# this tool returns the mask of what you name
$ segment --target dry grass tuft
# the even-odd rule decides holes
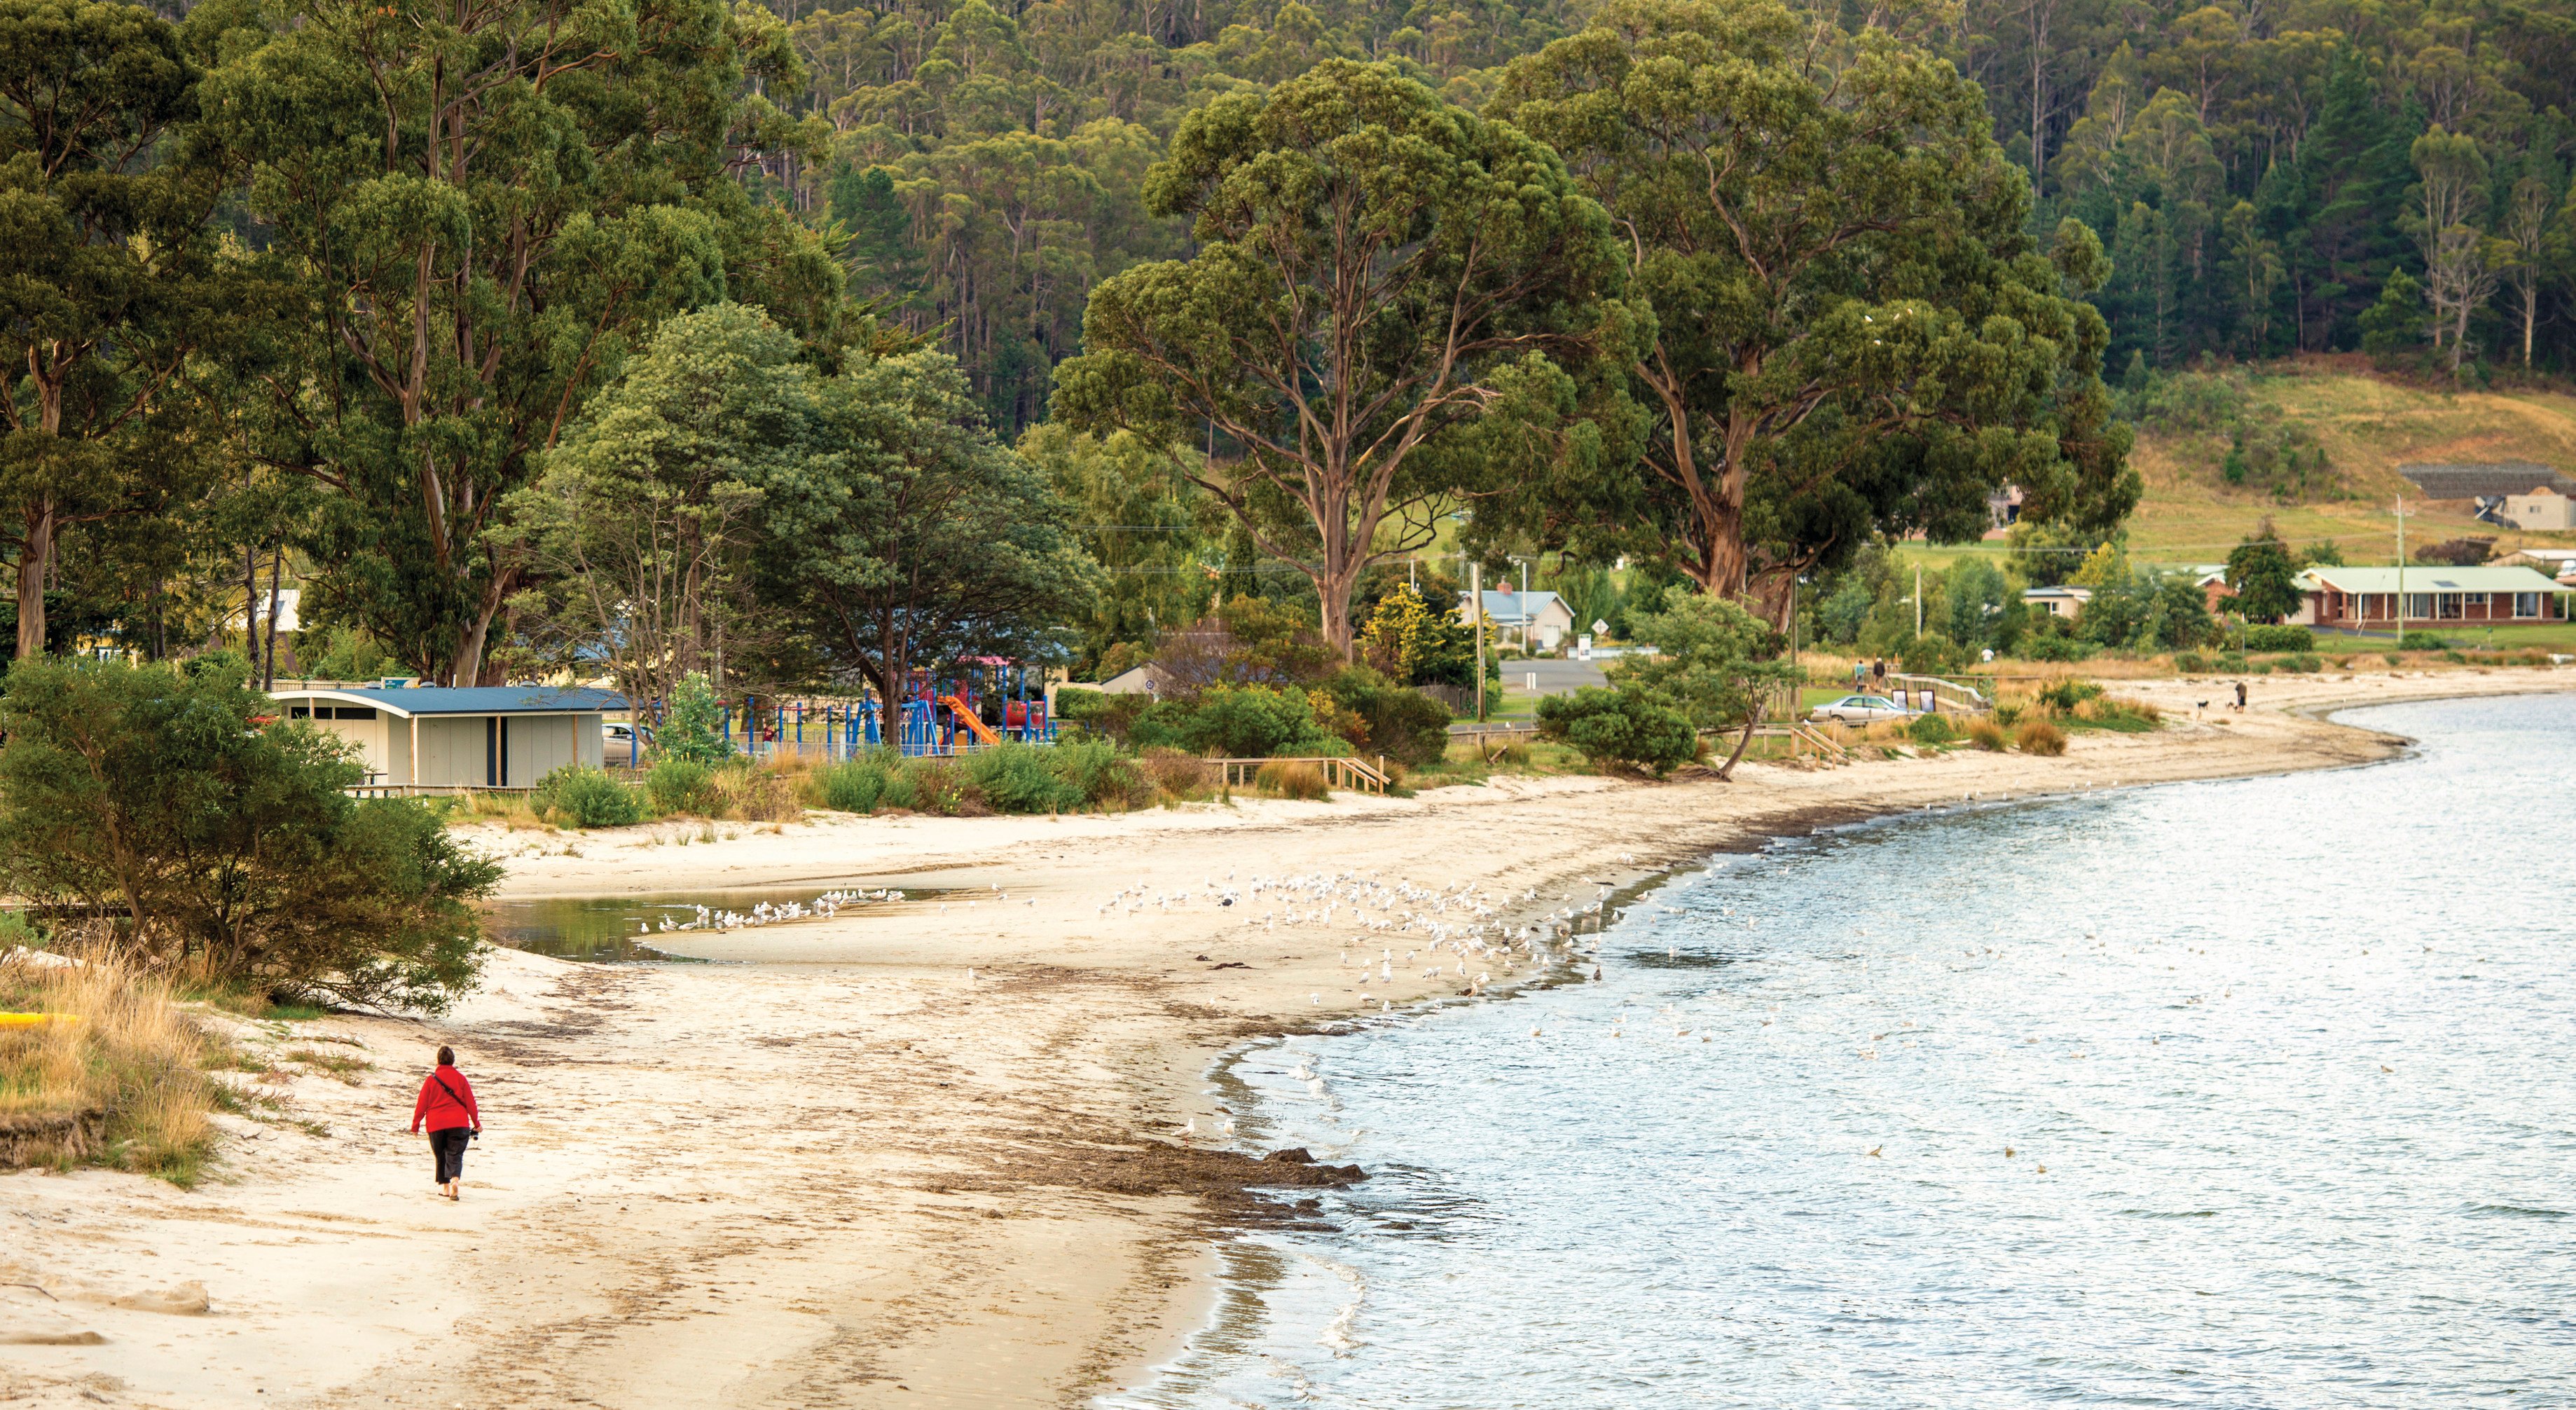
[[[1968,738],[1977,748],[1990,752],[2001,752],[2008,748],[2010,740],[2003,728],[1991,719],[1979,718],[1970,725],[1967,731]]]
[[[1281,797],[1308,800],[1323,800],[1329,797],[1329,788],[1323,770],[1315,764],[1303,762],[1275,761],[1261,766],[1255,777],[1256,787]]]
[[[728,816],[751,822],[777,822],[801,820],[804,810],[794,780],[771,768],[719,769],[712,780],[722,803],[719,811]]]
[[[175,1002],[168,978],[143,972],[108,948],[93,946],[79,953],[80,965],[43,968],[25,964],[0,966],[0,1009],[68,1015],[77,1021],[0,1030],[0,1165],[104,1164],[190,1186],[200,1177],[215,1135],[207,1116],[220,1095],[203,1070],[217,1057],[217,1046]]]
[[[1147,749],[1139,760],[1139,766],[1155,787],[1165,794],[1178,798],[1192,798],[1205,794],[1214,785],[1214,772],[1205,760],[1181,750],[1165,747]]]
[[[2066,753],[2067,742],[2064,733],[2053,723],[2045,719],[2031,719],[2021,725],[2017,734],[2017,743],[2025,754],[2053,757]]]

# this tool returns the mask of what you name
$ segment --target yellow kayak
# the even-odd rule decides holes
[[[79,1015],[35,1013],[0,1012],[0,1028],[42,1026],[54,1022],[75,1023],[80,1021]]]

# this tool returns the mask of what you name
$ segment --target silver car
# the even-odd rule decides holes
[[[1834,721],[1848,723],[1867,723],[1884,720],[1905,720],[1912,713],[1893,700],[1877,695],[1855,694],[1814,707],[1808,717],[1812,722]]]

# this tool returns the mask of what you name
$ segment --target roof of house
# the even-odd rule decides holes
[[[2526,461],[2469,464],[2400,464],[2396,471],[2419,487],[2429,499],[2458,500],[2525,494],[2544,484],[2562,493],[2576,492],[2576,480],[2547,466]]]
[[[2093,589],[2077,586],[2057,585],[2031,588],[2024,590],[2023,596],[2026,600],[2035,598],[2070,597],[2080,601],[2089,600]]]
[[[2404,591],[2411,593],[2468,592],[2504,593],[2569,591],[2567,587],[2527,567],[2455,567],[2440,565],[2407,566],[2403,571]],[[2399,590],[2400,569],[2393,567],[2367,567],[2319,566],[2304,571],[2295,581],[2303,591],[2327,587],[2346,593],[2391,593]]]
[[[618,692],[582,687],[504,686],[463,688],[431,687],[311,689],[276,691],[274,697],[281,700],[300,699],[331,700],[381,708],[399,717],[457,715],[596,713],[628,709],[626,698]]]
[[[1564,606],[1558,594],[1552,591],[1532,591],[1524,594],[1506,590],[1490,590],[1483,593],[1485,614],[1498,622],[1517,622],[1525,618],[1533,620],[1554,606],[1562,606],[1571,620],[1571,606]]]

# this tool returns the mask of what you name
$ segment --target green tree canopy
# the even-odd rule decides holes
[[[2044,253],[2025,235],[2030,187],[1995,145],[1978,90],[1945,61],[1874,26],[1850,33],[1769,0],[1611,0],[1585,29],[1511,65],[1490,111],[1561,148],[1586,189],[1603,201],[1636,255],[1635,295],[1653,308],[1652,333],[1629,366],[1637,400],[1655,417],[1636,494],[1610,481],[1571,537],[1595,540],[1589,557],[1627,550],[1669,558],[1710,594],[1753,595],[1781,620],[1792,576],[1838,561],[1880,530],[1967,539],[1985,528],[1984,496],[2006,480],[2023,486],[2026,515],[2101,526],[2118,520],[2140,493],[2099,375],[2107,329],[2083,297],[2106,272],[2095,240],[2070,224]]]
[[[483,679],[492,620],[531,570],[495,534],[517,489],[649,328],[667,315],[730,295],[828,341],[842,280],[810,231],[750,198],[737,167],[797,137],[746,81],[759,76],[793,87],[794,56],[761,10],[730,11],[718,0],[646,0],[630,6],[525,0],[462,10],[425,1],[292,0],[270,12],[240,6],[209,11],[236,22],[214,42],[229,56],[202,88],[207,136],[248,170],[247,211],[259,225],[266,328],[254,453],[329,486],[332,512],[312,541],[323,572],[307,611],[362,623],[419,674],[469,685]]]
[[[1195,257],[1133,267],[1094,290],[1084,322],[1085,354],[1057,368],[1056,415],[1079,430],[1135,429],[1157,445],[1209,444],[1209,460],[1185,471],[1243,522],[1264,551],[1294,563],[1316,587],[1325,641],[1347,660],[1354,646],[1348,606],[1360,577],[1373,562],[1430,544],[1435,506],[1531,451],[1555,459],[1547,429],[1569,408],[1570,376],[1548,359],[1580,363],[1606,334],[1600,302],[1620,287],[1618,254],[1602,210],[1578,192],[1554,153],[1516,130],[1458,109],[1392,66],[1330,60],[1262,95],[1232,94],[1189,116],[1146,187],[1149,210],[1194,218]],[[1598,445],[1598,435],[1572,437],[1575,454]]]
[[[758,603],[778,615],[827,670],[863,680],[879,695],[887,738],[896,738],[910,670],[947,667],[967,656],[997,656],[1036,664],[1057,660],[1093,600],[1098,572],[1072,534],[1073,510],[1029,463],[995,440],[954,361],[941,353],[919,352],[869,359],[820,386],[813,455],[762,460],[750,482],[763,493],[761,537],[751,559]]]
[[[2226,583],[2235,591],[2234,608],[2248,622],[2276,623],[2299,608],[2302,595],[2295,583],[2302,566],[2267,517],[2256,532],[2231,550],[2226,563]]]
[[[0,497],[17,523],[17,657],[39,656],[48,644],[46,598],[59,534],[68,526],[137,508],[135,481],[166,460],[138,434],[187,352],[202,336],[204,223],[222,189],[217,170],[170,135],[194,116],[197,73],[172,25],[143,7],[82,0],[0,0],[0,370]]]

